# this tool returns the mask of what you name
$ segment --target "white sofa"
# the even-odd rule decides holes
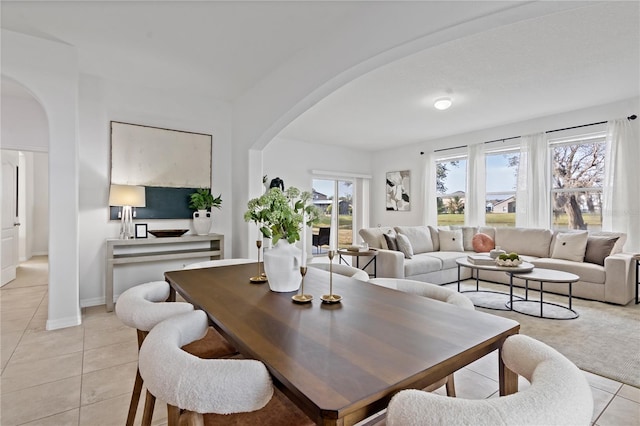
[[[625,305],[634,298],[635,270],[632,254],[622,252],[627,234],[619,233],[601,232],[587,234],[590,243],[596,237],[617,239],[610,253],[604,257],[603,265],[577,260],[568,260],[557,254],[560,250],[560,242],[569,234],[578,234],[573,232],[555,232],[543,229],[500,227],[457,227],[464,240],[460,251],[441,251],[440,232],[449,228],[437,228],[429,226],[403,226],[393,228],[389,227],[364,228],[359,231],[360,236],[373,248],[378,249],[377,262],[377,277],[388,278],[404,278],[438,284],[444,284],[457,281],[458,273],[456,259],[475,253],[472,244],[472,238],[477,232],[489,235],[495,243],[507,252],[517,252],[523,260],[533,263],[536,267],[570,272],[580,276],[580,281],[573,285],[573,295],[582,298]],[[405,234],[415,252],[411,258],[406,258],[403,252],[389,249],[384,234],[395,238],[399,234]],[[509,278],[504,272],[480,271],[480,280],[509,284]],[[545,283],[545,291],[563,294],[568,294],[568,286],[561,284]],[[470,268],[461,268],[461,280],[473,277]],[[523,287],[525,282],[516,279],[513,284]],[[540,284],[530,281],[530,288],[537,289]]]

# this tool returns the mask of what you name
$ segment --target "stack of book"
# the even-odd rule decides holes
[[[495,259],[493,259],[488,255],[480,254],[476,254],[478,255],[469,255],[467,259],[468,259],[469,263],[477,265],[495,265]]]

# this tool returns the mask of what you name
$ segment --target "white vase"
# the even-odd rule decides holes
[[[264,266],[270,289],[275,292],[292,292],[298,290],[301,282],[301,276],[299,268],[300,262],[301,250],[290,244],[286,240],[280,239],[272,248],[264,251]]]
[[[210,231],[211,225],[211,212],[204,210],[199,210],[193,213],[193,221],[195,230],[197,235],[208,235]]]

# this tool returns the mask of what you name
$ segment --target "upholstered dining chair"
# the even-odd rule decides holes
[[[231,258],[229,259],[222,259],[205,261],[201,262],[197,262],[185,265],[182,269],[195,269],[215,267],[234,265],[240,264],[251,263],[255,262],[255,260],[243,258]]]
[[[160,322],[173,316],[193,311],[193,305],[182,302],[166,302],[169,296],[170,289],[168,283],[163,281],[158,281],[137,285],[127,290],[120,295],[115,306],[116,315],[124,324],[137,330],[138,349],[140,349],[149,331]],[[201,357],[212,358],[231,356],[237,351],[218,333],[211,327],[204,338],[197,342],[192,343],[186,350]],[[143,382],[138,367],[126,423],[129,426],[134,422],[142,388]],[[143,415],[151,421],[155,399],[147,399]]]
[[[332,265],[332,271],[337,274],[342,275],[353,278],[363,281],[368,281],[369,277],[368,273],[358,268],[343,264],[336,263]],[[315,263],[308,263],[306,266],[329,271],[330,265],[329,263],[321,262]]]
[[[413,426],[431,424],[508,425],[590,425],[593,411],[593,399],[590,387],[583,373],[570,361],[554,349],[543,343],[525,335],[514,335],[506,338],[502,352],[502,358],[506,366],[511,370],[527,379],[531,385],[522,391],[511,395],[480,400],[472,400],[457,398],[447,398],[439,395],[417,390],[403,390],[393,397],[387,409],[387,426]]]
[[[168,425],[271,425],[315,425],[303,412],[281,393],[274,389],[269,373],[261,361],[246,359],[201,359],[184,351],[180,348],[202,337],[208,326],[207,315],[202,311],[195,311],[166,319],[152,329],[143,343],[139,356],[140,370],[148,393],[168,403]]]
[[[475,308],[471,300],[462,294],[446,287],[419,281],[406,279],[384,278],[373,278],[368,281],[376,285],[389,288],[455,305],[463,309],[474,310]],[[440,388],[445,385],[448,397],[456,397],[455,388],[454,375],[452,374],[445,378],[428,386],[424,390],[430,392]]]

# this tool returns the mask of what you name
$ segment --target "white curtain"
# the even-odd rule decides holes
[[[607,128],[605,162],[605,178],[603,188],[603,230],[625,232],[628,238],[623,249],[627,252],[640,252],[640,174],[639,170],[640,164],[640,142],[629,120],[625,118],[607,122]]]
[[[423,195],[423,224],[428,225],[437,226],[438,216],[437,210],[436,175],[436,162],[434,153],[430,153],[429,155],[425,155],[423,162],[423,181],[424,187],[422,191]]]
[[[516,226],[521,227],[543,228],[550,229],[551,225],[550,190],[551,173],[549,151],[545,132],[525,136],[521,137],[520,156],[517,183],[516,206]]]
[[[466,180],[465,207],[465,225],[470,226],[485,226],[486,200],[486,165],[484,144],[468,145],[467,175]]]

